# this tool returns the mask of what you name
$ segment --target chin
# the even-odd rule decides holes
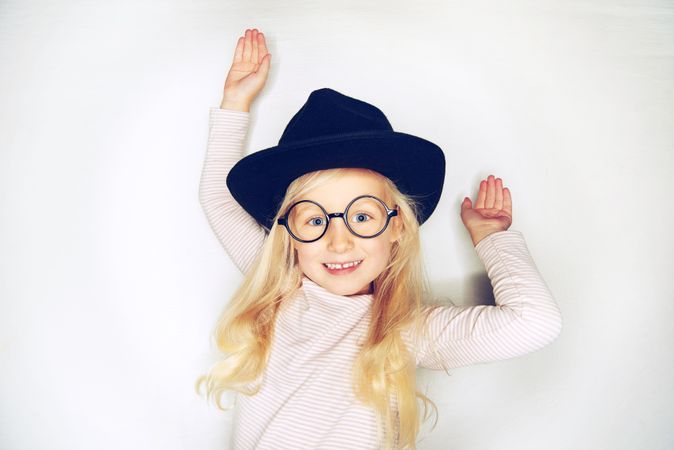
[[[355,285],[355,286],[351,283],[347,283],[331,280],[325,285],[326,289],[333,293],[337,295],[346,296],[356,295],[357,292],[363,290],[363,286]]]
[[[346,296],[357,295],[365,295],[370,294],[370,283],[366,283],[365,285],[360,284],[355,287],[351,287],[347,289],[340,289],[340,295]]]

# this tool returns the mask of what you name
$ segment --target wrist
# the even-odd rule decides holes
[[[502,231],[508,231],[508,229],[502,229],[501,228],[494,230],[495,229],[481,231],[477,231],[470,233],[470,238],[473,242],[473,247],[474,247],[483,239],[490,235],[490,234],[499,233]]]
[[[241,102],[237,102],[225,100],[223,100],[220,105],[220,109],[227,109],[240,111],[245,112],[249,112],[250,110],[250,105],[249,103]]]
[[[471,238],[474,248],[481,241],[489,235],[499,231],[500,230],[483,230],[485,231],[480,230],[482,231],[477,231],[473,233],[470,233]]]
[[[471,236],[472,242],[474,247],[476,247],[479,242],[484,239],[487,235],[482,235],[478,236]]]

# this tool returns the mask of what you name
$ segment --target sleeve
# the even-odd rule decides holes
[[[493,289],[496,305],[458,306],[425,306],[422,312],[427,320],[420,337],[413,337],[408,329],[402,336],[414,350],[417,367],[440,370],[512,358],[532,352],[548,345],[561,333],[562,323],[561,311],[531,257],[521,232],[513,229],[489,234],[475,246],[478,256],[484,264]]]
[[[248,272],[264,242],[267,232],[233,197],[226,184],[226,177],[230,170],[244,155],[244,143],[250,120],[250,112],[211,107],[209,114],[209,129],[207,149],[199,186],[199,199],[209,224],[218,239],[234,263],[244,275]]]

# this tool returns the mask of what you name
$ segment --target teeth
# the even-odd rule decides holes
[[[354,261],[342,264],[338,264],[324,263],[324,265],[330,269],[338,269],[347,268],[360,264],[361,261],[362,263],[362,260],[357,260],[359,261]]]

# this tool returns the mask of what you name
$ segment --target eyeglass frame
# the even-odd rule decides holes
[[[328,213],[322,205],[315,201],[306,199],[293,203],[288,209],[285,214],[277,219],[277,223],[284,226],[293,239],[303,243],[311,243],[319,240],[327,233],[330,223],[333,218],[341,217],[349,231],[354,235],[361,238],[368,239],[376,237],[383,233],[387,228],[392,217],[398,216],[398,205],[394,205],[394,209],[389,208],[384,201],[373,195],[366,194],[357,197],[350,201],[343,212]],[[346,219],[348,211],[352,204],[362,198],[373,198],[381,203],[385,208],[387,216],[385,226],[378,232],[371,236],[364,236],[360,235],[353,230]],[[307,202],[315,204],[321,209],[326,219],[326,224],[324,229],[320,236],[312,240],[303,240],[296,236],[291,230],[287,222],[289,213],[297,204]]]

